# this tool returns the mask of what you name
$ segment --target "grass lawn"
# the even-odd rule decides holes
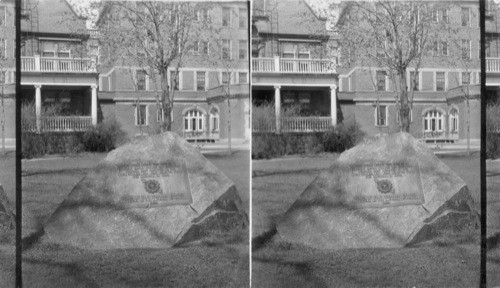
[[[360,249],[336,250],[319,250],[285,243],[271,242],[252,253],[252,283],[257,287],[477,287],[479,282],[480,247],[479,242],[480,230],[477,233],[444,239],[416,247],[396,249]],[[317,176],[321,170],[327,168],[339,156],[334,154],[326,154],[319,157],[308,157],[296,159],[270,160],[254,161],[252,185],[253,199],[253,238],[268,230]],[[479,155],[475,154],[470,157],[446,157],[441,159],[456,171],[466,182],[479,208],[480,193],[479,164]]]
[[[122,249],[102,251],[88,251],[60,245],[35,243],[31,248],[23,252],[23,284],[27,287],[248,287],[249,279],[249,247],[247,242],[232,243],[207,241],[185,247],[170,249]],[[99,161],[104,158],[106,154],[86,154],[76,157],[23,161],[23,204],[29,208],[38,221],[43,224],[73,187]],[[207,155],[209,160],[235,182],[248,214],[249,192],[249,151],[237,151],[230,156],[220,155]]]

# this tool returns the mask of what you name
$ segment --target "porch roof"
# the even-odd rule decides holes
[[[393,102],[395,98],[395,92],[375,91],[357,91],[355,92],[339,92],[338,95],[339,100],[342,100],[358,102],[372,102],[377,100],[385,102]],[[447,100],[448,92],[444,91],[440,92],[434,91],[414,91],[414,101],[421,102],[442,102]]]

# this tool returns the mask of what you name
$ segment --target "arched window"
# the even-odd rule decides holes
[[[459,125],[458,117],[459,117],[458,109],[454,108],[453,107],[450,111],[449,116],[450,133],[458,133]]]
[[[213,132],[218,132],[219,130],[219,112],[217,108],[215,107],[213,107],[210,111],[210,115],[209,119],[210,123],[210,131]]]
[[[204,129],[204,121],[203,112],[200,111],[196,109],[194,109],[187,111],[184,115],[184,130],[187,132],[199,131],[203,131]]]
[[[443,131],[443,115],[440,111],[436,110],[431,110],[426,113],[424,117],[424,131],[427,132],[439,132]]]

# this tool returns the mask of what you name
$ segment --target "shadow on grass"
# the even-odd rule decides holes
[[[40,241],[41,237],[44,235],[44,231],[43,229],[39,229],[39,230],[21,239],[21,249],[22,251],[26,251],[30,249],[36,244]]]
[[[328,168],[318,168],[316,169],[308,169],[288,170],[275,170],[271,171],[255,170],[252,171],[252,178],[263,177],[278,175],[299,174],[305,175],[312,174],[318,174],[324,171],[328,170]]]
[[[87,174],[90,170],[91,172],[92,168],[71,168],[69,169],[45,170],[41,169],[33,170],[26,170],[22,171],[22,177],[36,176],[41,175],[51,175],[58,174],[56,175],[67,174],[71,175],[80,174]]]
[[[266,245],[277,233],[277,229],[275,225],[271,229],[257,236],[252,239],[252,251],[256,251],[260,249]]]
[[[100,287],[99,283],[93,279],[89,277],[85,276],[84,269],[82,269],[78,263],[70,262],[68,263],[56,261],[48,259],[40,260],[29,258],[23,257],[23,262],[28,264],[48,266],[57,268],[61,268],[66,271],[68,275],[69,275],[78,283],[85,284],[84,287]]]
[[[493,235],[489,237],[487,237],[486,241],[487,247],[487,251],[489,251],[494,249],[500,246],[500,232],[498,232]]]

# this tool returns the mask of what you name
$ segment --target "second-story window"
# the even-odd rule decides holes
[[[239,28],[246,28],[247,24],[247,9],[245,8],[240,8],[239,11]]]
[[[238,75],[238,80],[240,84],[248,83],[247,76],[248,74],[245,72],[239,72]]]
[[[436,91],[445,91],[445,72],[436,72]]]
[[[221,58],[224,60],[230,60],[231,58],[231,41],[226,39],[223,39],[222,42],[222,49]]]
[[[198,91],[205,91],[205,72],[196,72],[197,90]]]
[[[247,42],[246,40],[239,40],[239,59],[243,60],[248,58],[247,57],[248,49]]]
[[[469,60],[470,58],[470,40],[464,39],[462,39],[461,44],[461,59],[464,60]]]
[[[448,43],[446,42],[441,42],[441,55],[444,56],[448,56]]]
[[[136,71],[137,83],[137,90],[142,91],[142,90],[146,90],[146,71],[142,70],[138,70]]]
[[[464,27],[470,27],[470,8],[466,7],[462,7],[461,10],[461,26]]]
[[[6,26],[6,7],[0,7],[0,26]]]
[[[0,59],[4,59],[7,58],[6,47],[6,40],[2,38],[0,38]]]
[[[376,74],[377,87],[377,91],[386,91],[386,75],[385,71],[377,71]]]
[[[205,55],[209,55],[210,51],[209,46],[210,46],[208,41],[200,41],[201,45],[202,53]]]
[[[193,53],[194,55],[198,55],[200,54],[199,51],[200,42],[199,41],[195,41],[193,44]]]
[[[231,9],[227,7],[223,7],[222,14],[222,26],[229,27],[231,22]]]
[[[179,79],[178,74],[176,75],[175,71],[170,71],[170,79],[171,85],[172,90],[179,90]]]
[[[470,83],[470,72],[462,72],[461,75],[461,79],[462,85],[469,85]]]
[[[228,72],[222,72],[222,85],[229,85],[230,83],[230,73]]]
[[[419,89],[419,75],[414,72],[416,71],[410,71],[410,86],[412,91],[418,91]]]

